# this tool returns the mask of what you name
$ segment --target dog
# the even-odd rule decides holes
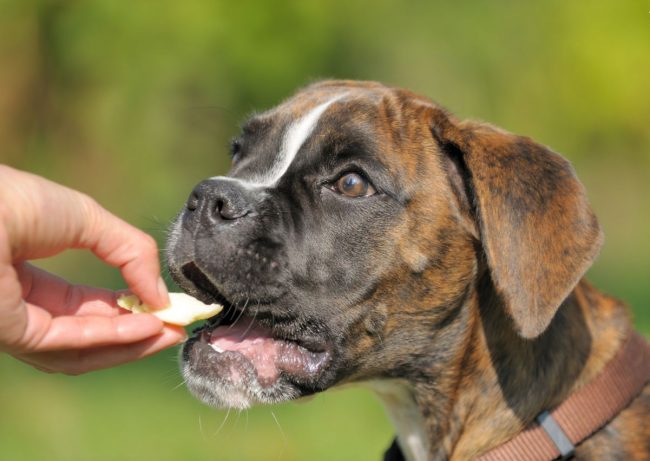
[[[460,120],[426,97],[373,82],[323,81],[308,86],[275,108],[251,117],[231,145],[232,167],[228,176],[207,178],[196,186],[171,228],[167,248],[169,272],[184,291],[204,301],[223,303],[226,309],[197,330],[181,351],[182,372],[191,393],[211,406],[240,408],[295,399],[348,383],[362,383],[376,391],[398,432],[385,460],[473,460],[506,442],[531,425],[542,411],[552,409],[595,378],[615,356],[632,329],[629,311],[622,302],[600,293],[582,277],[597,256],[604,236],[570,162],[538,143],[484,123]],[[627,407],[575,448],[575,459],[650,460],[650,385],[636,393]]]

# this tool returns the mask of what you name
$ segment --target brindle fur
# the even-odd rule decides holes
[[[399,152],[399,157],[382,159],[401,177],[408,178],[405,194],[409,197],[404,221],[392,231],[392,238],[400,242],[399,261],[366,303],[383,308],[359,323],[357,334],[349,334],[350,367],[359,370],[348,378],[351,382],[377,376],[409,379],[430,440],[430,459],[469,460],[508,440],[529,424],[541,410],[552,408],[595,376],[613,356],[632,327],[626,305],[599,292],[583,279],[573,286],[595,258],[601,239],[598,225],[586,201],[585,194],[567,162],[536,143],[477,122],[457,122],[436,104],[412,93],[371,83],[327,82],[311,88],[344,87],[371,93],[380,100],[379,132],[388,134],[381,152]],[[575,460],[650,460],[650,385],[621,414],[577,448]],[[495,287],[495,263],[517,267],[515,273],[501,274],[501,291]],[[387,451],[386,460],[403,459],[397,442]],[[531,273],[523,264],[540,265],[548,270],[543,274]],[[521,252],[538,245],[537,239],[543,242],[532,255]],[[509,258],[503,262],[490,262],[489,250],[494,258]],[[531,311],[530,306],[541,306],[541,312]],[[540,298],[531,302],[530,293]]]
[[[344,247],[350,256],[368,262],[373,283],[347,298],[330,295],[328,317],[322,320],[335,339],[335,366],[322,381],[313,385],[315,391],[343,383],[398,379],[409,382],[424,425],[431,460],[470,460],[515,436],[543,410],[550,409],[593,378],[615,354],[632,327],[626,305],[599,292],[581,278],[594,259],[602,242],[601,231],[569,162],[531,140],[482,123],[458,120],[427,98],[372,82],[328,81],[309,86],[275,109],[255,117],[252,123],[270,131],[287,117],[295,118],[335,95],[346,92],[345,110],[330,110],[320,119],[317,139],[308,140],[312,152],[319,142],[334,146],[349,126],[363,127],[366,142],[400,187],[395,207],[370,223],[372,246],[359,240],[365,236],[342,229],[339,241],[364,243],[363,255],[353,246]],[[610,423],[577,448],[576,460],[650,460],[650,386]],[[323,265],[306,266],[306,284],[322,279]],[[387,451],[386,460],[403,459],[398,442]],[[343,280],[354,276],[342,265],[336,265]],[[262,137],[258,134],[270,151],[277,136]],[[284,185],[289,196],[300,180]],[[291,168],[299,173],[301,159]],[[302,216],[290,216],[299,226]]]

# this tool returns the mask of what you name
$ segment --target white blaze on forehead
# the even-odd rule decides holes
[[[264,174],[257,175],[249,179],[217,176],[210,179],[230,180],[241,184],[245,187],[254,188],[264,188],[274,186],[282,177],[286,172],[292,163],[301,148],[313,131],[322,115],[330,105],[344,97],[346,94],[340,94],[321,104],[312,109],[306,115],[290,124],[285,132],[280,149],[273,162],[269,171]]]
[[[263,187],[268,187],[273,186],[286,172],[304,143],[308,138],[317,124],[321,116],[330,105],[344,96],[340,95],[321,104],[314,108],[302,118],[292,123],[288,128],[284,136],[280,151],[277,156],[269,172],[264,175],[259,181]]]

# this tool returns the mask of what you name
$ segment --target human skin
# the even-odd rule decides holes
[[[114,366],[142,358],[184,341],[187,336],[182,328],[165,325],[152,314],[132,314],[117,307],[116,300],[119,293],[106,289],[75,285],[30,264],[29,260],[53,256],[67,249],[88,249],[104,262],[119,269],[130,290],[148,304],[161,308],[169,302],[167,290],[160,276],[157,246],[153,238],[111,214],[88,196],[35,175],[0,165],[0,350],[43,371],[74,375]]]

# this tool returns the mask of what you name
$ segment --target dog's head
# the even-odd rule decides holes
[[[374,83],[334,81],[311,85],[274,109],[252,117],[232,145],[233,167],[227,177],[210,177],[196,186],[173,226],[168,246],[168,262],[171,274],[183,289],[202,300],[225,303],[224,312],[210,321],[183,347],[182,368],[189,388],[201,399],[216,406],[246,407],[251,404],[277,402],[313,393],[343,382],[410,376],[442,365],[455,352],[448,344],[468,326],[462,308],[482,271],[487,271],[518,333],[530,339],[545,330],[559,306],[593,260],[601,242],[600,229],[568,161],[532,141],[483,124],[459,121],[430,101],[409,92]]]

